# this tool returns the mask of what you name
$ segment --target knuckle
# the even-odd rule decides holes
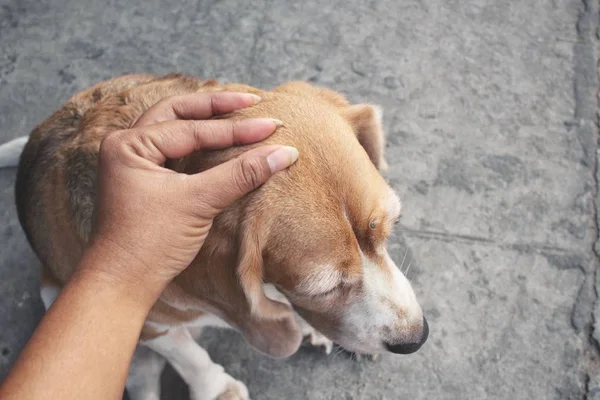
[[[217,115],[222,114],[227,107],[227,102],[228,98],[227,93],[223,92],[211,92],[209,96],[210,107],[212,115]]]
[[[117,131],[109,134],[104,137],[101,142],[98,155],[98,159],[100,163],[105,164],[110,164],[122,159],[125,157],[126,149],[127,145],[122,131]]]
[[[159,102],[162,104],[169,104],[174,103],[181,99],[182,96],[180,95],[171,95],[166,97]]]
[[[201,130],[202,130],[202,122],[204,121],[197,121],[190,119],[184,119],[177,121],[178,128],[186,132],[191,133],[197,132]]]
[[[212,94],[208,96],[208,99],[210,107],[211,113],[214,114],[218,113],[218,109],[219,107],[218,103],[218,98],[216,93],[212,93]]]
[[[180,95],[172,95],[161,99],[157,104],[156,102],[155,107],[159,107],[161,108],[165,107],[168,108],[172,108],[178,104],[181,100],[182,96]]]
[[[123,135],[122,131],[116,131],[106,135],[102,140],[100,146],[100,155],[107,155],[108,153],[112,153],[119,150],[122,146],[123,142]]]
[[[210,179],[206,179],[200,174],[191,180],[185,175],[184,193],[190,194],[181,198],[186,198],[191,199],[189,203],[181,202],[180,203],[187,211],[192,210],[193,215],[211,216],[219,211],[216,206],[218,203],[218,198],[211,189],[215,185]]]
[[[172,95],[162,100],[158,103],[161,107],[165,108],[167,113],[172,113],[176,116],[180,115],[179,114],[179,109],[184,101],[184,95]]]
[[[245,158],[243,157],[238,159],[238,164],[239,166],[235,177],[238,187],[243,191],[250,191],[255,189],[263,183],[265,175],[265,168],[260,161],[260,160],[252,158]]]
[[[204,128],[203,121],[189,120],[181,120],[177,121],[178,126],[179,124],[178,128],[188,134],[194,135],[195,137],[199,137]]]
[[[230,120],[226,120],[229,122],[229,128],[232,134],[233,145],[237,145],[241,144],[240,137],[240,133],[241,127],[242,122],[239,120]]]
[[[195,142],[195,147],[198,149],[204,147],[205,142],[205,138],[212,136],[214,134],[213,129],[210,124],[208,124],[204,121],[187,120],[182,122],[186,125],[186,130],[192,135]]]
[[[135,125],[139,126],[140,124],[143,126],[152,125],[158,123],[162,121],[171,119],[176,113],[174,109],[174,105],[177,96],[171,96],[162,99],[152,105],[144,112],[136,122]]]

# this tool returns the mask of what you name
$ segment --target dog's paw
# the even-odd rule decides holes
[[[327,355],[331,354],[333,347],[333,342],[326,337],[324,335],[313,329],[311,331],[305,334],[305,342],[309,344],[314,347],[321,347]]]
[[[216,400],[249,400],[249,396],[248,391],[246,387],[243,383],[239,381],[235,381],[234,383],[231,383],[227,386],[225,391],[218,396]]]
[[[215,364],[211,369],[211,373],[205,374],[202,378],[190,385],[190,396],[192,400],[249,400],[249,396],[247,388],[244,383],[237,380],[225,372],[221,366]]]
[[[304,339],[303,341],[304,345],[309,344],[314,347],[319,347],[323,348],[326,354],[331,354],[334,345],[332,341],[325,336],[319,332],[304,320],[301,316],[297,314],[296,317],[302,333]]]

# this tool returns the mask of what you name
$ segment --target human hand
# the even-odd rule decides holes
[[[214,149],[261,141],[274,132],[280,122],[272,119],[218,120],[205,120],[215,115],[254,105],[260,99],[253,95],[221,92],[217,93],[200,93],[170,98],[158,103],[141,116],[130,129],[109,134],[102,143],[99,156],[98,177],[98,194],[90,252],[100,256],[100,262],[88,263],[95,271],[121,281],[156,289],[158,295],[171,280],[191,263],[205,241],[214,217],[230,204],[262,184],[275,173],[289,167],[299,157],[296,149],[283,146],[264,146],[248,151],[239,157],[202,173],[191,175],[178,173],[160,166],[169,158],[179,158],[201,149]]]

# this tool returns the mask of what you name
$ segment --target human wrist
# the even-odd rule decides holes
[[[121,297],[124,301],[143,307],[149,310],[167,286],[168,280],[147,272],[146,266],[139,260],[130,254],[122,247],[109,240],[97,237],[86,250],[72,279],[88,282],[111,290],[116,295]]]

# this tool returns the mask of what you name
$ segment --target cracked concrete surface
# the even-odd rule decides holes
[[[75,92],[105,78],[127,72],[181,72],[268,87],[290,79],[307,80],[342,91],[354,101],[382,104],[388,136],[389,180],[403,198],[405,213],[401,227],[389,246],[398,263],[407,250],[412,267],[409,273],[431,325],[430,340],[420,352],[406,357],[388,355],[375,362],[356,363],[343,354],[329,358],[306,348],[286,361],[272,361],[252,351],[235,333],[211,331],[202,340],[208,350],[232,375],[246,381],[254,399],[600,399],[600,332],[598,210],[600,203],[598,159],[598,0],[554,0],[504,1],[483,0],[277,1],[183,0],[177,1],[1,0],[0,15],[0,142],[25,134]],[[17,222],[13,201],[14,169],[0,171],[0,379],[5,373],[42,315],[36,263]],[[164,399],[186,399],[187,388],[171,368],[163,374]]]

